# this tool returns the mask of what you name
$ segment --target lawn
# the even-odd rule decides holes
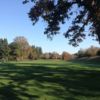
[[[76,61],[69,61],[69,62],[57,60],[35,60],[37,61],[32,61],[14,62],[4,63],[0,63],[0,100],[100,100],[100,64],[89,62],[91,63]]]

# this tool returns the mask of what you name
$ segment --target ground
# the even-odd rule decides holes
[[[100,63],[89,62],[79,61],[70,61],[52,60],[35,60],[37,61],[32,61],[14,62],[4,63],[0,63],[0,100],[100,100]]]

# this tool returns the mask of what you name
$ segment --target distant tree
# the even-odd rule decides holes
[[[85,55],[85,56],[92,57],[96,56],[99,49],[99,48],[92,46],[86,50]]]
[[[53,54],[52,52],[50,58],[53,59],[59,59],[59,54],[57,52],[53,52]]]
[[[32,60],[33,59],[38,59],[38,56],[35,46],[31,46],[30,49],[29,55],[28,58]]]
[[[42,52],[42,48],[40,47],[36,47],[35,50],[39,59],[40,55],[41,57]]]
[[[0,59],[3,61],[7,61],[9,56],[9,48],[7,39],[0,39]]]
[[[35,59],[33,52],[30,52],[28,56],[28,59],[32,60]]]
[[[51,53],[44,53],[42,57],[44,59],[50,59]]]
[[[20,60],[20,57],[21,55],[19,47],[20,47],[19,44],[18,44],[14,42],[13,42],[9,44],[10,50],[10,60]]]
[[[97,56],[100,56],[100,48],[97,53]]]
[[[40,47],[33,46],[31,47],[32,49],[33,59],[37,59],[40,58],[40,57],[42,53],[42,48]]]
[[[26,38],[22,36],[19,36],[15,38],[13,42],[17,44],[19,48],[20,52],[20,58],[21,60],[26,59],[27,59],[28,55],[29,51],[28,53],[29,47],[30,47],[28,42]]]
[[[63,52],[62,55],[62,59],[65,60],[71,60],[72,59],[72,55],[67,52]]]
[[[86,53],[86,50],[80,49],[77,54],[77,55],[79,58],[84,57],[86,56],[84,55],[88,55],[84,53]]]
[[[29,44],[26,38],[22,36],[18,36],[20,37],[16,37],[13,42],[12,41],[9,45],[7,39],[2,39],[1,37],[0,42],[0,61],[5,62],[3,61],[11,60],[15,60],[20,61],[18,60],[32,59],[30,60],[35,59],[41,58],[40,57],[42,54],[42,48],[41,47],[31,46]]]
[[[64,32],[65,37],[69,39],[69,43],[73,45],[74,46],[78,46],[78,44],[84,40],[86,36],[87,33],[85,33],[86,26],[88,26],[89,27],[88,32],[90,36],[96,37],[96,40],[99,40],[100,43],[100,0],[23,0],[23,2],[24,4],[30,1],[34,2],[33,6],[30,11],[28,15],[29,15],[29,17],[33,23],[34,24],[39,21],[40,17],[41,18],[47,23],[47,28],[45,28],[45,30],[44,35],[45,33],[48,37],[52,38],[52,36],[58,34],[60,29],[60,25],[68,22],[66,21],[70,19],[71,19],[71,23],[70,27],[66,28],[65,34]]]
[[[96,56],[98,51],[99,51],[100,48],[92,46],[86,49],[85,50],[81,49],[78,51],[77,55],[79,58],[84,57],[92,57]]]

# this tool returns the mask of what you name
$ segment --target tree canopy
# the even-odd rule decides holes
[[[33,6],[28,13],[29,17],[33,23],[34,24],[39,21],[40,17],[41,18],[47,23],[47,27],[45,29],[44,35],[45,33],[48,37],[52,38],[52,36],[58,34],[60,29],[60,25],[68,22],[66,21],[70,19],[71,19],[73,15],[75,17],[72,19],[71,26],[67,28],[66,26],[66,31],[64,32],[64,36],[70,41],[68,42],[74,46],[78,46],[78,44],[84,40],[87,34],[90,36],[96,37],[94,38],[100,42],[100,0],[24,0],[23,3],[32,2],[33,2]],[[88,32],[89,33],[85,33],[86,26],[88,26],[89,27]],[[76,10],[74,9],[75,7],[77,8]]]

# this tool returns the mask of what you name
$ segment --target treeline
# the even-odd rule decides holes
[[[13,60],[11,61],[16,60],[14,61],[29,60],[44,59],[59,59],[68,60],[72,59],[72,55],[71,54],[67,52],[63,52],[61,55],[58,53],[57,52],[45,53],[42,52],[42,48],[40,47],[35,46],[33,45],[34,46],[29,45],[29,44],[26,38],[22,36],[20,36],[16,37],[13,41],[14,42],[8,43],[7,39],[2,39],[1,37],[0,42],[0,61],[9,61]]]
[[[91,57],[100,56],[100,48],[98,47],[92,46],[86,49],[80,49],[76,54],[75,53],[76,57],[80,58],[85,57]]]
[[[84,49],[80,49],[76,54],[72,55],[71,54],[67,52],[62,52],[64,53],[60,54],[56,52],[43,53],[42,50],[42,48],[40,47],[38,47],[34,45],[31,46],[31,44],[30,46],[26,38],[22,36],[20,36],[16,37],[13,41],[14,42],[8,43],[7,39],[2,39],[1,37],[0,42],[0,61],[6,61],[11,60],[9,61],[14,60],[18,61],[25,60],[29,60],[44,59],[56,59],[69,60],[77,58],[87,57],[91,57],[100,56],[100,48],[92,46],[90,48]]]
[[[43,59],[56,59],[69,60],[73,58],[71,54],[67,52],[64,51],[61,55],[58,53],[57,52],[47,53],[42,54],[41,57]]]
[[[29,44],[26,38],[22,36],[18,36],[20,37],[16,37],[13,41],[13,43],[12,41],[9,45],[7,39],[0,39],[0,60],[3,61],[14,60],[18,61],[28,59],[32,60],[30,59],[38,59],[42,53],[42,48],[40,47],[33,46],[29,45]]]

